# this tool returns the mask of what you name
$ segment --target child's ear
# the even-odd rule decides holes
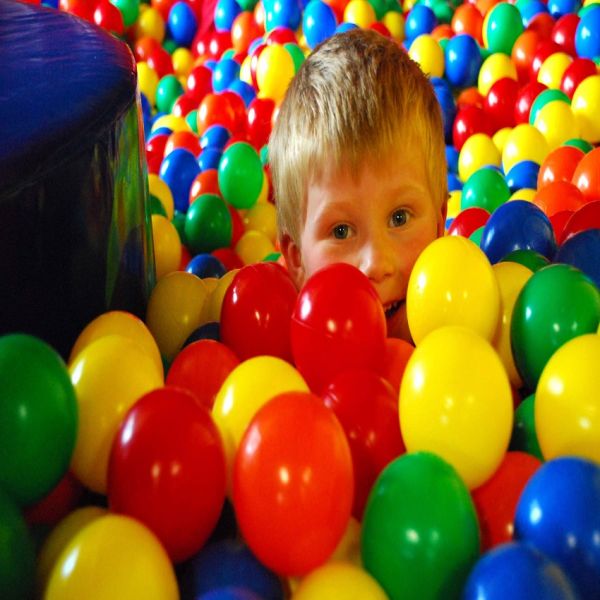
[[[287,232],[284,232],[280,237],[280,248],[286,263],[288,271],[297,288],[300,289],[304,282],[304,271],[300,249]]]

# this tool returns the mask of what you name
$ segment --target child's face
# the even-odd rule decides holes
[[[444,233],[445,208],[436,208],[430,192],[424,162],[421,157],[407,151],[396,152],[393,161],[376,170],[364,168],[356,181],[345,172],[326,172],[320,181],[309,184],[307,192],[306,217],[300,236],[299,247],[287,237],[282,239],[282,249],[292,276],[299,288],[317,270],[329,264],[339,262],[348,263],[356,267],[368,277],[378,293],[385,311],[389,336],[411,340],[407,323],[405,299],[409,277],[414,264],[421,251],[432,241]]]

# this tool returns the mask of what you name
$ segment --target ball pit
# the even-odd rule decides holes
[[[42,542],[36,586],[50,598],[102,598],[109,586],[125,596],[218,600],[389,598],[592,598],[600,594],[600,560],[596,541],[600,475],[597,366],[600,355],[600,99],[600,7],[566,0],[450,4],[445,2],[217,0],[207,29],[201,3],[194,0],[102,0],[89,15],[74,1],[59,5],[126,39],[135,54],[147,125],[145,142],[157,282],[144,321],[118,310],[96,318],[80,334],[67,364],[46,375],[53,391],[68,379],[77,399],[77,444],[73,438],[73,416],[48,414],[58,401],[41,384],[34,354],[0,375],[0,387],[39,424],[17,445],[0,434],[0,533],[8,533],[19,555],[0,546],[0,592],[26,593],[35,578],[30,512],[68,474],[89,490]],[[372,28],[397,40],[431,78],[444,118],[451,200],[446,234],[421,253],[407,287],[407,315],[414,344],[386,337],[384,312],[371,284],[356,270],[344,265],[329,266],[296,291],[280,259],[266,145],[286,88],[307,55],[321,40],[351,27]],[[355,561],[341,551],[354,527]],[[7,455],[24,477],[5,476]],[[54,453],[45,450],[42,435],[53,436]],[[0,337],[0,359],[12,336]],[[69,431],[42,434],[52,424]],[[13,438],[26,419],[10,426]],[[46,399],[43,413],[32,397]]]

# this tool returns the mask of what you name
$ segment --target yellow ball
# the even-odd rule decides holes
[[[240,80],[251,85],[253,85],[251,66],[252,56],[248,55],[243,61],[240,70],[240,74],[239,76]]]
[[[110,311],[100,315],[91,321],[80,333],[71,351],[69,359],[70,366],[82,350],[97,340],[110,335],[117,335],[128,338],[134,342],[150,357],[159,373],[163,376],[163,365],[159,350],[155,340],[145,323],[135,315],[125,311]]]
[[[298,391],[308,392],[309,388],[300,373],[289,363],[279,358],[271,356],[259,356],[246,360],[239,365],[227,376],[216,397],[212,412],[214,420],[219,429],[224,446],[227,461],[229,477],[231,476],[235,453],[250,422],[259,409],[273,397],[285,392]]]
[[[366,0],[350,0],[344,10],[344,21],[355,24],[361,28],[366,29],[376,21],[376,14],[372,5]]]
[[[201,279],[190,273],[182,271],[175,271],[165,276],[157,282],[151,294],[148,305],[146,319],[147,324],[154,337],[163,356],[169,360],[173,359],[191,333],[200,326],[206,322],[206,301],[209,295],[206,285]]]
[[[574,59],[569,54],[562,52],[555,52],[546,58],[540,67],[537,77],[538,82],[542,83],[551,89],[560,89],[562,77],[566,69]]]
[[[174,132],[187,131],[191,131],[190,126],[184,118],[171,114],[160,116],[155,122],[154,120],[151,131],[155,131],[162,127],[166,127],[170,129]]]
[[[235,251],[245,265],[252,264],[262,261],[264,258],[275,251],[274,245],[268,237],[260,231],[253,230],[245,232],[235,246]]]
[[[572,455],[583,457],[600,463],[600,379],[598,375],[598,366],[600,362],[600,334],[587,334],[572,339],[559,348],[552,356],[544,368],[537,386],[535,401],[535,425],[541,450],[545,459],[549,460],[559,456]]]
[[[470,136],[465,142],[460,150],[458,164],[458,172],[460,179],[464,182],[476,171],[487,165],[500,166],[501,155],[491,137],[483,133],[477,133]]]
[[[138,80],[138,87],[141,93],[145,95],[150,104],[154,105],[159,79],[156,71],[149,66],[145,61],[141,61],[136,64]]]
[[[537,112],[534,125],[544,136],[547,142],[549,151],[554,150],[570,139],[579,137],[579,130],[576,118],[569,104],[560,100],[555,100],[546,104]]]
[[[340,562],[349,563],[358,567],[362,565],[361,558],[361,523],[351,516],[343,536],[338,545],[329,559],[329,562]]]
[[[583,80],[578,86],[574,92],[571,104],[571,108],[577,119],[580,131],[580,135],[587,141],[591,143],[596,143],[600,142],[600,75],[593,75]]]
[[[81,530],[71,541],[61,555],[50,577],[45,600],[112,600],[119,598],[153,600],[179,600],[178,586],[173,567],[165,550],[152,532],[138,521],[127,516],[110,514],[99,518]]]
[[[277,235],[277,230],[276,211],[275,206],[271,203],[257,204],[247,211],[243,218],[246,231],[258,231],[264,234],[274,245]]]
[[[156,273],[157,280],[168,274],[178,269],[181,261],[181,256],[182,248],[178,232],[174,225],[165,217],[156,214],[152,216],[152,232]]]
[[[445,69],[444,51],[438,42],[431,35],[423,34],[418,36],[411,44],[409,50],[409,56],[420,65],[421,69],[426,75],[436,77],[442,77]]]
[[[139,14],[135,24],[134,25],[134,34],[136,39],[144,37],[150,37],[161,43],[165,36],[165,23],[159,11],[152,7],[145,7]]]
[[[509,135],[512,130],[509,126],[504,128],[500,129],[493,134],[492,138],[495,145],[501,155],[505,145],[507,139]]]
[[[266,174],[263,169],[263,182],[262,187],[256,202],[258,204],[263,204],[268,202],[268,198],[270,189],[269,184],[269,180]]]
[[[106,494],[108,464],[113,439],[127,410],[144,394],[163,385],[163,376],[149,356],[133,340],[117,335],[110,335],[99,339],[83,349],[69,366],[69,372],[76,394],[78,404],[79,426],[75,449],[72,457],[71,468],[76,477],[88,488],[98,493]]]
[[[343,562],[331,562],[319,567],[303,578],[293,596],[293,600],[330,600],[334,598],[338,600],[387,600],[388,597],[375,579],[362,568]]]
[[[450,192],[447,206],[447,218],[454,218],[460,213],[461,209],[460,207],[461,203],[461,198],[462,194],[461,190],[455,190]]]
[[[537,189],[527,188],[522,188],[517,190],[510,196],[509,201],[514,200],[524,200],[532,203],[534,198],[537,193]]]
[[[516,68],[510,57],[503,53],[499,52],[492,54],[485,59],[480,69],[478,79],[478,91],[482,96],[486,96],[493,84],[500,79],[505,78],[510,78],[517,81],[517,73]]]
[[[493,265],[494,273],[498,282],[501,301],[501,315],[499,323],[499,329],[493,343],[501,359],[513,387],[517,389],[522,387],[523,383],[515,365],[511,345],[511,339],[510,335],[513,309],[520,292],[532,274],[531,270],[521,264],[510,262],[501,262]]]
[[[408,452],[427,451],[437,454],[453,466],[470,489],[478,487],[490,478],[500,464],[507,450],[513,423],[513,403],[508,377],[496,352],[486,340],[470,329],[453,326],[436,329],[417,346],[407,364],[401,384],[399,407],[401,432]]]
[[[150,173],[148,177],[149,193],[158,198],[166,212],[168,220],[172,220],[174,213],[174,202],[172,193],[168,185],[158,175]]]
[[[226,292],[233,279],[239,270],[240,269],[232,269],[219,279],[215,288],[211,293],[207,302],[206,317],[207,322],[220,322],[222,303]]]
[[[291,54],[287,51],[285,47],[279,44],[274,44],[268,46],[261,52],[257,62],[256,75],[258,86],[262,96],[278,102],[282,100],[287,88],[295,73],[295,67]]]
[[[400,12],[392,11],[388,11],[384,16],[382,20],[383,24],[386,25],[392,36],[396,41],[403,41],[405,37],[405,20],[403,16]]]
[[[490,342],[496,333],[500,314],[500,293],[494,272],[486,256],[475,243],[460,236],[446,236],[436,240],[426,247],[416,261],[409,279],[406,300],[408,324],[413,339],[417,345],[432,331],[443,326],[458,325],[470,328]]]
[[[542,164],[549,151],[549,147],[545,137],[537,128],[529,124],[519,124],[511,131],[506,140],[502,154],[502,164],[505,174],[517,163],[526,160],[531,160],[538,164]]]
[[[179,47],[171,54],[174,71],[177,77],[181,77],[185,78],[184,88],[187,81],[187,77],[193,67],[194,62],[194,58],[190,50],[184,47]]]
[[[43,597],[48,581],[56,563],[63,551],[74,537],[85,527],[100,517],[108,514],[108,510],[95,506],[88,506],[76,510],[70,513],[54,526],[51,532],[45,540],[38,557],[36,569],[36,580],[39,597]]]

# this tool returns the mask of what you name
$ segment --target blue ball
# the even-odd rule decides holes
[[[540,165],[533,161],[525,160],[517,163],[512,167],[506,175],[506,181],[512,194],[513,193],[520,189],[526,188],[535,189],[537,188],[537,181]]]
[[[513,542],[501,545],[486,553],[475,565],[469,576],[463,593],[462,600],[539,600],[578,600],[570,582],[560,567],[534,548],[526,544]]]
[[[174,3],[169,12],[167,22],[167,28],[171,38],[180,46],[190,46],[195,36],[198,27],[197,18],[192,8],[186,3],[182,1]]]
[[[310,49],[314,48],[320,43],[335,33],[337,25],[335,14],[332,8],[324,2],[320,0],[311,0],[306,7],[304,12],[302,21],[304,34],[308,45]]]
[[[405,23],[405,35],[407,40],[411,41],[420,35],[431,33],[437,24],[437,20],[435,14],[432,9],[422,4],[415,4],[408,13]]]
[[[453,94],[448,85],[434,85],[433,89],[441,109],[444,131],[445,142],[448,144],[452,142],[452,133],[454,120],[457,112]]]
[[[159,177],[166,182],[172,193],[175,207],[179,212],[186,213],[189,205],[189,190],[196,176],[201,172],[196,157],[188,150],[181,148],[177,148],[164,157],[159,170]]]
[[[581,7],[581,0],[548,0],[547,6],[550,13],[554,18],[556,20],[563,16],[567,14],[573,13],[577,13]]]
[[[206,593],[196,597],[196,600],[262,600],[264,599],[251,591],[244,588],[234,587],[224,587]]]
[[[463,184],[456,174],[452,173],[447,173],[447,186],[449,192],[460,190],[463,188]]]
[[[589,229],[580,232],[567,239],[559,248],[554,260],[556,262],[568,264],[577,268],[586,274],[600,290],[600,229]]]
[[[593,59],[600,56],[600,5],[594,5],[584,13],[577,27],[575,37],[575,47],[579,57]]]
[[[243,542],[236,540],[222,540],[207,545],[196,555],[185,563],[181,573],[180,584],[182,599],[189,598],[195,598],[199,595],[221,588],[230,586],[245,589],[269,600],[284,600],[284,589],[279,577],[260,562]]]
[[[208,322],[198,328],[191,333],[184,343],[183,347],[184,347],[194,342],[202,340],[209,340],[220,341],[220,324],[217,322]]]
[[[210,254],[203,253],[197,255],[192,258],[186,267],[185,271],[195,275],[200,278],[206,278],[210,277],[217,278],[221,278],[227,271],[222,262],[214,256]]]
[[[224,58],[226,59],[219,60],[215,66],[212,76],[212,84],[214,92],[218,93],[226,90],[237,79],[239,79],[240,69],[239,63],[230,58]]]
[[[343,33],[358,28],[358,25],[355,24],[350,22],[343,22],[337,26],[334,33],[336,34],[339,33]]]
[[[208,127],[200,137],[200,145],[203,149],[209,146],[218,149],[223,150],[231,136],[231,134],[228,129],[221,125],[216,124]]]
[[[500,205],[491,215],[484,228],[481,241],[481,248],[492,264],[497,263],[509,253],[516,250],[533,250],[550,259],[554,257],[556,250],[556,242],[553,227],[547,215],[533,203],[521,200],[514,200]]]
[[[517,6],[521,15],[522,21],[525,28],[527,28],[535,16],[542,13],[548,13],[548,9],[546,4],[540,0],[528,0],[527,2],[519,3]]]
[[[459,151],[451,144],[447,144],[445,149],[445,153],[448,171],[451,173],[458,174],[458,169]]]
[[[560,457],[547,462],[540,467],[528,482],[518,502],[515,519],[515,537],[534,546],[562,568],[573,584],[581,599],[600,598],[600,465],[586,459],[575,457]]]
[[[302,18],[300,6],[298,0],[267,0],[263,2],[265,13],[265,30],[268,32],[280,26],[288,28],[294,31],[298,28]]]
[[[445,75],[448,81],[455,87],[467,87],[477,85],[479,72],[482,62],[480,47],[475,39],[470,34],[460,34],[449,39],[445,47],[444,53],[445,57]]]
[[[201,172],[211,169],[218,169],[219,163],[221,159],[222,155],[222,151],[220,149],[209,146],[202,150],[198,158],[198,165]]]
[[[234,0],[218,0],[215,7],[214,22],[215,29],[220,32],[230,31],[235,19],[242,11],[241,6]]]
[[[253,86],[242,80],[236,78],[229,87],[229,91],[230,90],[236,93],[241,97],[244,102],[246,109],[250,104],[256,97],[256,92]]]

